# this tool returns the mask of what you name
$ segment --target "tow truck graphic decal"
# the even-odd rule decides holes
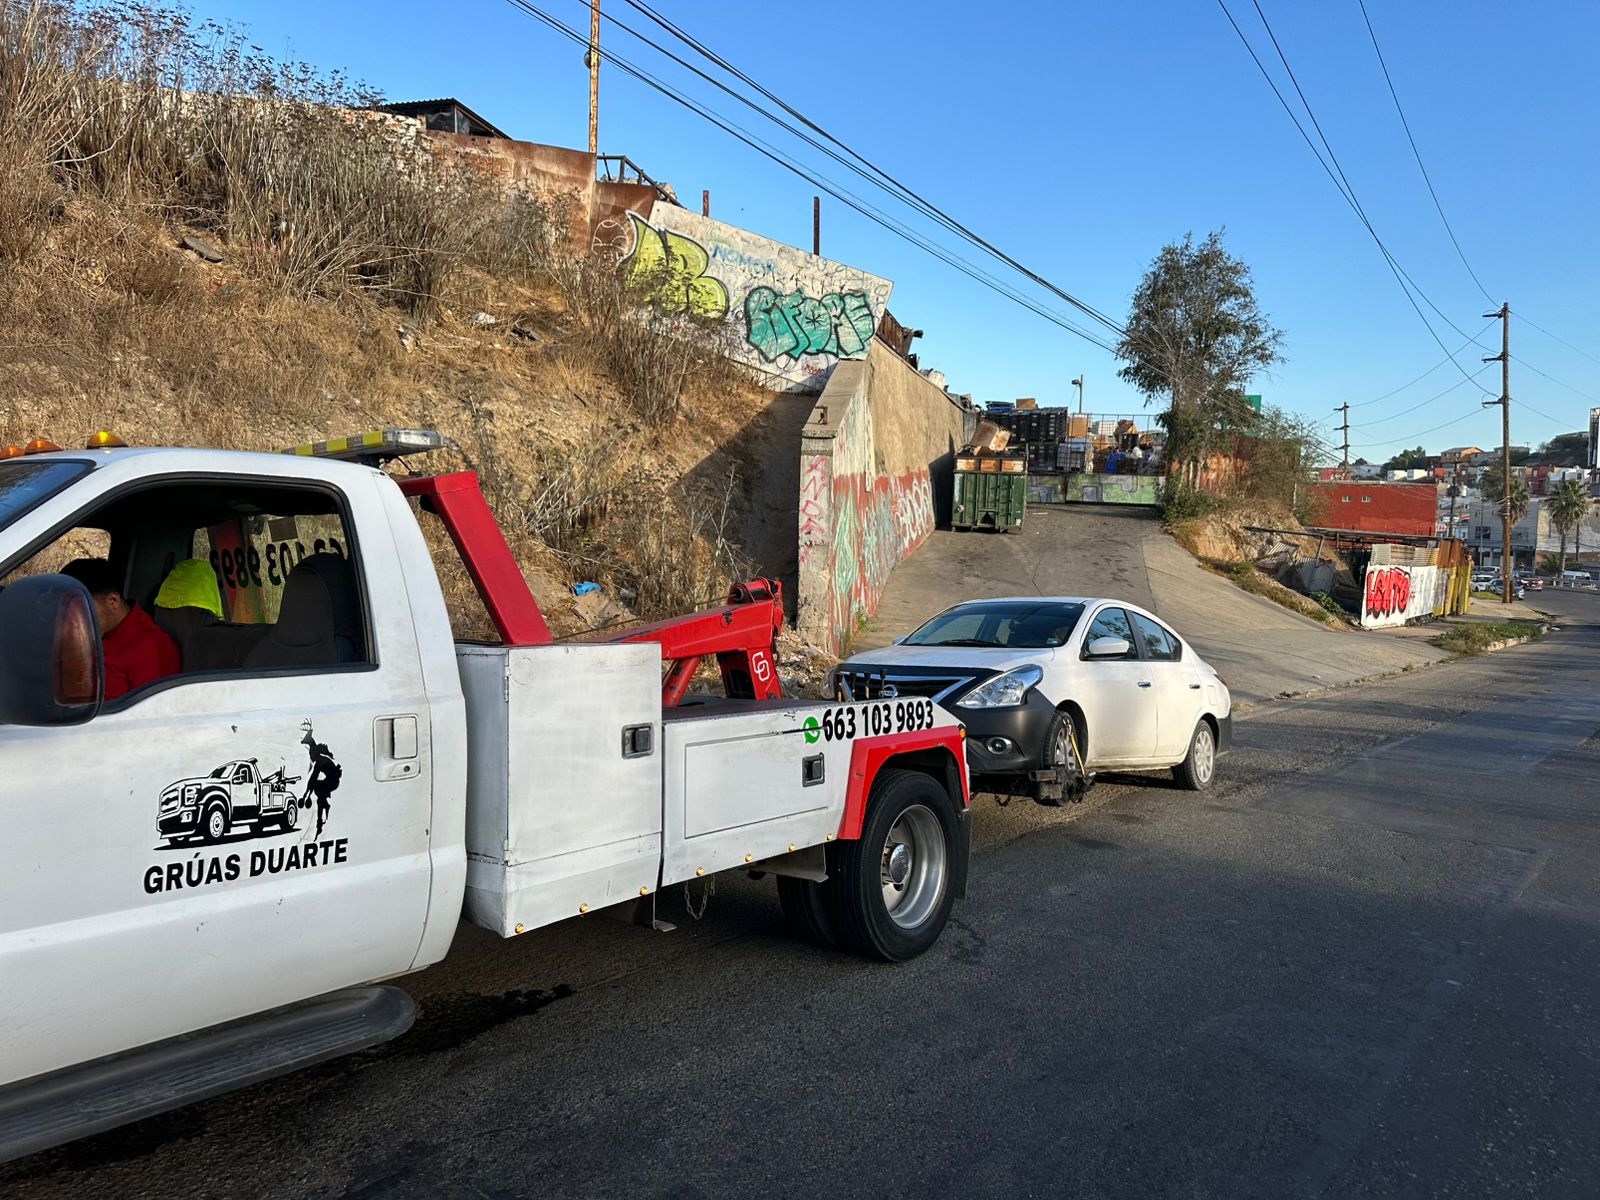
[[[161,789],[156,820],[160,851],[197,848],[191,860],[151,866],[144,875],[144,890],[151,894],[304,868],[345,862],[348,839],[320,840],[331,813],[331,797],[342,781],[342,768],[327,745],[317,740],[310,720],[302,721],[300,742],[306,749],[308,761],[304,775],[289,775],[286,763],[267,773],[257,757],[228,760],[204,775],[182,778]],[[203,857],[198,848],[278,836],[298,835],[294,842],[264,850]],[[315,831],[305,828],[315,816]]]

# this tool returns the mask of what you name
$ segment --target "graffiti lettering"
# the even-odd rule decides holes
[[[1364,607],[1367,615],[1374,617],[1386,617],[1405,613],[1410,602],[1412,583],[1409,570],[1402,567],[1368,568],[1366,578]]]
[[[750,290],[744,304],[748,342],[768,362],[817,354],[846,359],[865,355],[877,325],[866,292],[831,293],[817,300],[798,290],[782,296],[773,288],[762,286]]]
[[[637,214],[629,213],[634,235],[633,249],[621,265],[625,280],[665,313],[715,320],[725,317],[729,309],[728,292],[723,283],[706,274],[710,260],[707,252],[697,241],[680,234],[654,229]]]

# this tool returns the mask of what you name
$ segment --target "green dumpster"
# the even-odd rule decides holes
[[[1026,508],[1027,480],[1025,455],[979,455],[963,454],[957,456],[955,464],[952,515],[952,528],[959,530],[990,529],[1006,532],[1020,531]]]

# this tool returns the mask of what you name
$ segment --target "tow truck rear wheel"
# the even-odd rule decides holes
[[[292,795],[288,800],[280,817],[282,828],[288,831],[292,831],[296,828],[298,820],[298,802]]]
[[[954,898],[952,875],[958,836],[955,804],[943,785],[918,771],[886,769],[876,779],[860,839],[830,845],[828,892],[840,944],[865,956],[888,961],[906,961],[922,953],[936,941],[947,922]]]
[[[779,897],[786,920],[795,934],[804,940],[828,949],[840,949],[840,943],[830,904],[826,885],[809,880],[779,875],[777,879]]]

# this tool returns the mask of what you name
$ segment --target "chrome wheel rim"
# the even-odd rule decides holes
[[[214,838],[219,838],[226,832],[226,824],[225,817],[219,811],[213,810],[207,822],[207,833]]]
[[[1197,733],[1193,751],[1195,776],[1201,783],[1210,782],[1215,762],[1214,741],[1209,726],[1203,725]]]
[[[947,851],[941,824],[932,810],[923,805],[912,805],[897,818],[886,837],[881,853],[881,877],[883,900],[887,913],[898,927],[909,929],[920,926],[937,910],[945,890],[947,874]]]

